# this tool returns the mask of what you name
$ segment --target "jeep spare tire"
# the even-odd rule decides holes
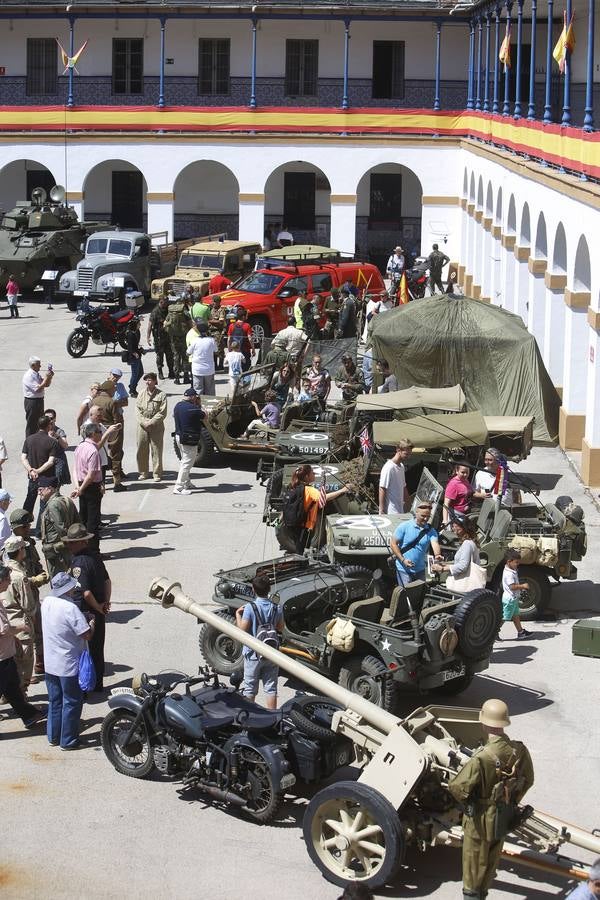
[[[208,624],[204,624],[201,628],[199,634],[199,643],[200,651],[206,663],[220,675],[231,675],[238,670],[243,670],[243,645],[227,635]],[[227,609],[219,609],[215,614],[230,624],[235,624],[235,616]]]
[[[477,589],[467,593],[453,612],[456,630],[458,634],[458,646],[464,657],[471,659],[479,659],[486,654],[497,637],[502,619],[502,608],[500,600],[496,594],[486,589]]]

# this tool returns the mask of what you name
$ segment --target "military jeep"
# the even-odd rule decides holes
[[[482,564],[487,565],[488,585],[494,592],[500,588],[505,552],[510,547],[520,550],[522,557],[519,573],[521,580],[527,581],[530,589],[522,591],[520,596],[521,618],[527,620],[538,618],[549,604],[551,597],[551,580],[576,580],[577,570],[573,563],[582,559],[587,549],[585,525],[580,507],[574,507],[570,498],[566,497],[561,504],[515,503],[507,507],[492,499],[483,500],[479,513],[473,517],[477,524]],[[375,569],[383,571],[389,594],[395,583],[395,569],[387,565],[391,550],[391,539],[397,526],[409,515],[337,515],[326,517],[326,539],[328,559],[338,564],[360,566],[366,583]],[[439,530],[442,553],[450,561],[456,551],[456,539],[450,528],[440,529],[443,495],[443,487],[425,467],[413,503],[413,510],[418,500],[427,499],[433,502],[431,522]]]
[[[491,650],[501,622],[501,607],[497,596],[484,589],[464,595],[453,594],[442,587],[416,582],[405,589],[396,587],[386,599],[379,592],[385,589],[380,571],[372,572],[367,582],[362,567],[335,565],[317,557],[291,555],[217,573],[213,601],[220,607],[216,614],[228,621],[235,622],[235,610],[252,597],[251,579],[259,574],[268,576],[272,586],[271,596],[282,608],[285,621],[281,651],[388,710],[393,709],[398,689],[454,695],[468,686],[476,673],[488,668]],[[208,664],[221,674],[230,674],[243,665],[241,645],[206,623],[201,629],[199,639],[201,653]],[[335,640],[332,620],[347,635],[343,644]]]

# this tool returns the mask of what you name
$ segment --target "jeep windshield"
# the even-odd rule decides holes
[[[222,269],[224,264],[224,257],[219,254],[208,254],[186,253],[182,253],[178,263],[179,267],[184,268]]]
[[[121,239],[89,238],[87,246],[87,255],[98,254],[110,254],[129,258],[131,255],[131,242],[126,240]]]
[[[268,273],[258,272],[254,272],[236,286],[236,290],[241,291],[258,294],[269,295],[278,289],[284,280],[283,276]]]

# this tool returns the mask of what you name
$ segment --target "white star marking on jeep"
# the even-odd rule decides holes
[[[382,642],[381,647],[383,651],[389,651],[391,647],[391,645],[387,638],[385,638]]]
[[[364,530],[371,530],[379,528],[391,528],[391,523],[390,519],[384,516],[353,516],[339,519],[335,522],[335,527],[341,527]]]
[[[304,432],[305,433],[300,433],[292,434],[291,436],[293,440],[304,442],[323,442],[328,440],[328,435],[324,434]]]

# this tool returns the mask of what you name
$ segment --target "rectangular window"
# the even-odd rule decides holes
[[[55,38],[28,38],[26,52],[26,92],[28,96],[37,95],[57,95],[57,70],[58,48]]]
[[[292,97],[309,96],[316,96],[317,92],[318,68],[318,40],[286,40],[285,94]]]
[[[299,228],[303,230],[315,230],[315,172],[284,172],[284,208],[283,219],[289,229]]]
[[[143,39],[131,38],[114,38],[113,43],[112,94],[143,94]]]
[[[405,60],[405,45],[403,41],[373,41],[372,98],[377,99],[402,99],[405,94],[404,78]]]
[[[401,223],[401,210],[402,174],[372,173],[370,177],[370,193],[369,230],[388,230],[392,228],[399,228]]]
[[[198,85],[198,93],[202,95],[230,94],[230,39],[199,39]]]

